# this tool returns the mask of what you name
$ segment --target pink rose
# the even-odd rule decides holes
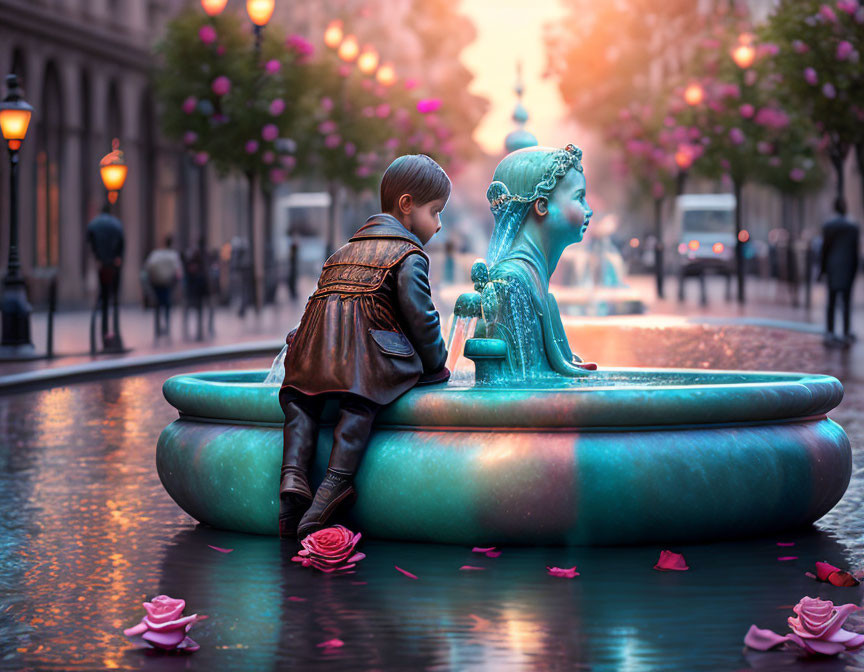
[[[806,67],[803,73],[804,78],[807,83],[814,86],[818,83],[818,75],[814,68],[810,67]]]
[[[339,146],[341,142],[341,136],[337,134],[333,133],[326,136],[324,140],[324,146],[331,149],[335,148]]]
[[[281,68],[281,63],[276,59],[271,59],[266,62],[265,67],[265,71],[270,74],[274,74],[278,73]]]
[[[221,96],[227,95],[230,91],[231,83],[227,77],[223,75],[214,79],[211,85],[211,89],[216,95]]]
[[[810,653],[818,653],[826,655],[832,655],[845,651],[856,650],[864,645],[864,634],[858,634],[841,629],[850,614],[860,609],[856,604],[846,604],[835,608],[833,602],[805,596],[793,609],[797,617],[788,617],[788,624],[792,631],[790,639]]]
[[[209,25],[203,25],[199,30],[199,38],[204,45],[209,45],[216,41],[217,37],[217,33],[213,27]]]
[[[277,98],[272,101],[269,106],[269,111],[272,116],[278,116],[284,112],[286,105],[283,99]]]
[[[796,182],[800,182],[804,180],[806,176],[806,174],[804,170],[800,168],[795,168],[790,171],[789,176],[791,180]]]
[[[249,154],[253,154],[258,151],[259,145],[258,140],[248,140],[245,144],[245,151]]]
[[[743,132],[740,128],[734,127],[729,131],[729,138],[733,145],[740,146],[745,142],[745,136]]]
[[[198,650],[200,646],[190,638],[186,634],[200,617],[196,614],[184,617],[180,617],[186,605],[184,600],[172,598],[166,595],[158,595],[149,602],[142,603],[147,614],[138,625],[124,630],[124,635],[130,637],[139,635],[152,646],[158,648],[166,650],[183,650],[191,652]]]
[[[286,40],[286,47],[297,54],[301,61],[305,61],[314,54],[314,48],[313,44],[300,35],[295,34],[290,36]]]
[[[836,56],[837,60],[843,61],[847,60],[854,50],[853,45],[849,42],[845,40],[841,40],[838,44],[836,51]]]
[[[441,99],[433,98],[431,99],[422,99],[418,101],[416,107],[417,111],[423,114],[426,114],[434,112],[441,108],[442,103]]]
[[[750,119],[755,113],[755,107],[751,104],[747,103],[740,106],[739,110],[742,117]]]
[[[192,96],[188,96],[183,102],[181,106],[184,113],[190,116],[196,109],[197,103],[197,99]]]
[[[325,573],[340,572],[345,572],[355,567],[357,562],[365,558],[365,554],[355,552],[355,548],[361,537],[360,533],[355,534],[340,524],[335,526],[323,529],[309,535],[300,542],[303,547],[292,560],[301,563],[305,567],[310,566]]]
[[[830,6],[826,5],[822,5],[819,10],[819,15],[825,20],[832,23],[837,23],[837,18],[836,14]]]
[[[547,573],[551,576],[562,578],[574,578],[580,575],[580,573],[576,571],[576,566],[569,568],[563,568],[547,566]]]
[[[387,103],[382,103],[377,106],[375,112],[377,117],[382,119],[388,117],[390,113],[390,107]]]
[[[858,3],[854,0],[838,0],[836,4],[837,9],[846,13],[850,15],[854,15],[858,9]]]
[[[274,124],[266,124],[262,129],[261,133],[262,137],[265,141],[274,141],[277,137],[278,139],[279,131],[278,127]]]

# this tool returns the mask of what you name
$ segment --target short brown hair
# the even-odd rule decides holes
[[[383,212],[391,212],[396,208],[398,200],[403,194],[410,194],[418,206],[437,199],[449,199],[451,188],[451,182],[444,170],[429,156],[421,154],[415,155],[404,155],[394,160],[383,175],[380,188],[381,206]]]

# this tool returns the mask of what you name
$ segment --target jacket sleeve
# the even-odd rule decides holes
[[[420,357],[426,374],[440,371],[445,365],[447,358],[446,346],[442,336],[439,315],[433,304],[428,274],[428,263],[424,256],[417,254],[410,254],[399,265],[397,273],[397,300],[406,334]]]

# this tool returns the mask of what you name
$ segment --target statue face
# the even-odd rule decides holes
[[[582,241],[583,237],[593,213],[586,199],[587,184],[583,174],[576,170],[570,170],[560,181],[548,199],[548,213],[545,218],[544,225],[561,237],[568,244]]]

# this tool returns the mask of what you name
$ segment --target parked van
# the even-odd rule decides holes
[[[677,253],[671,256],[677,260],[678,274],[684,276],[716,273],[729,276],[734,272],[736,236],[734,217],[736,201],[734,194],[688,194],[676,197],[672,226],[665,237],[668,244],[672,243]]]

